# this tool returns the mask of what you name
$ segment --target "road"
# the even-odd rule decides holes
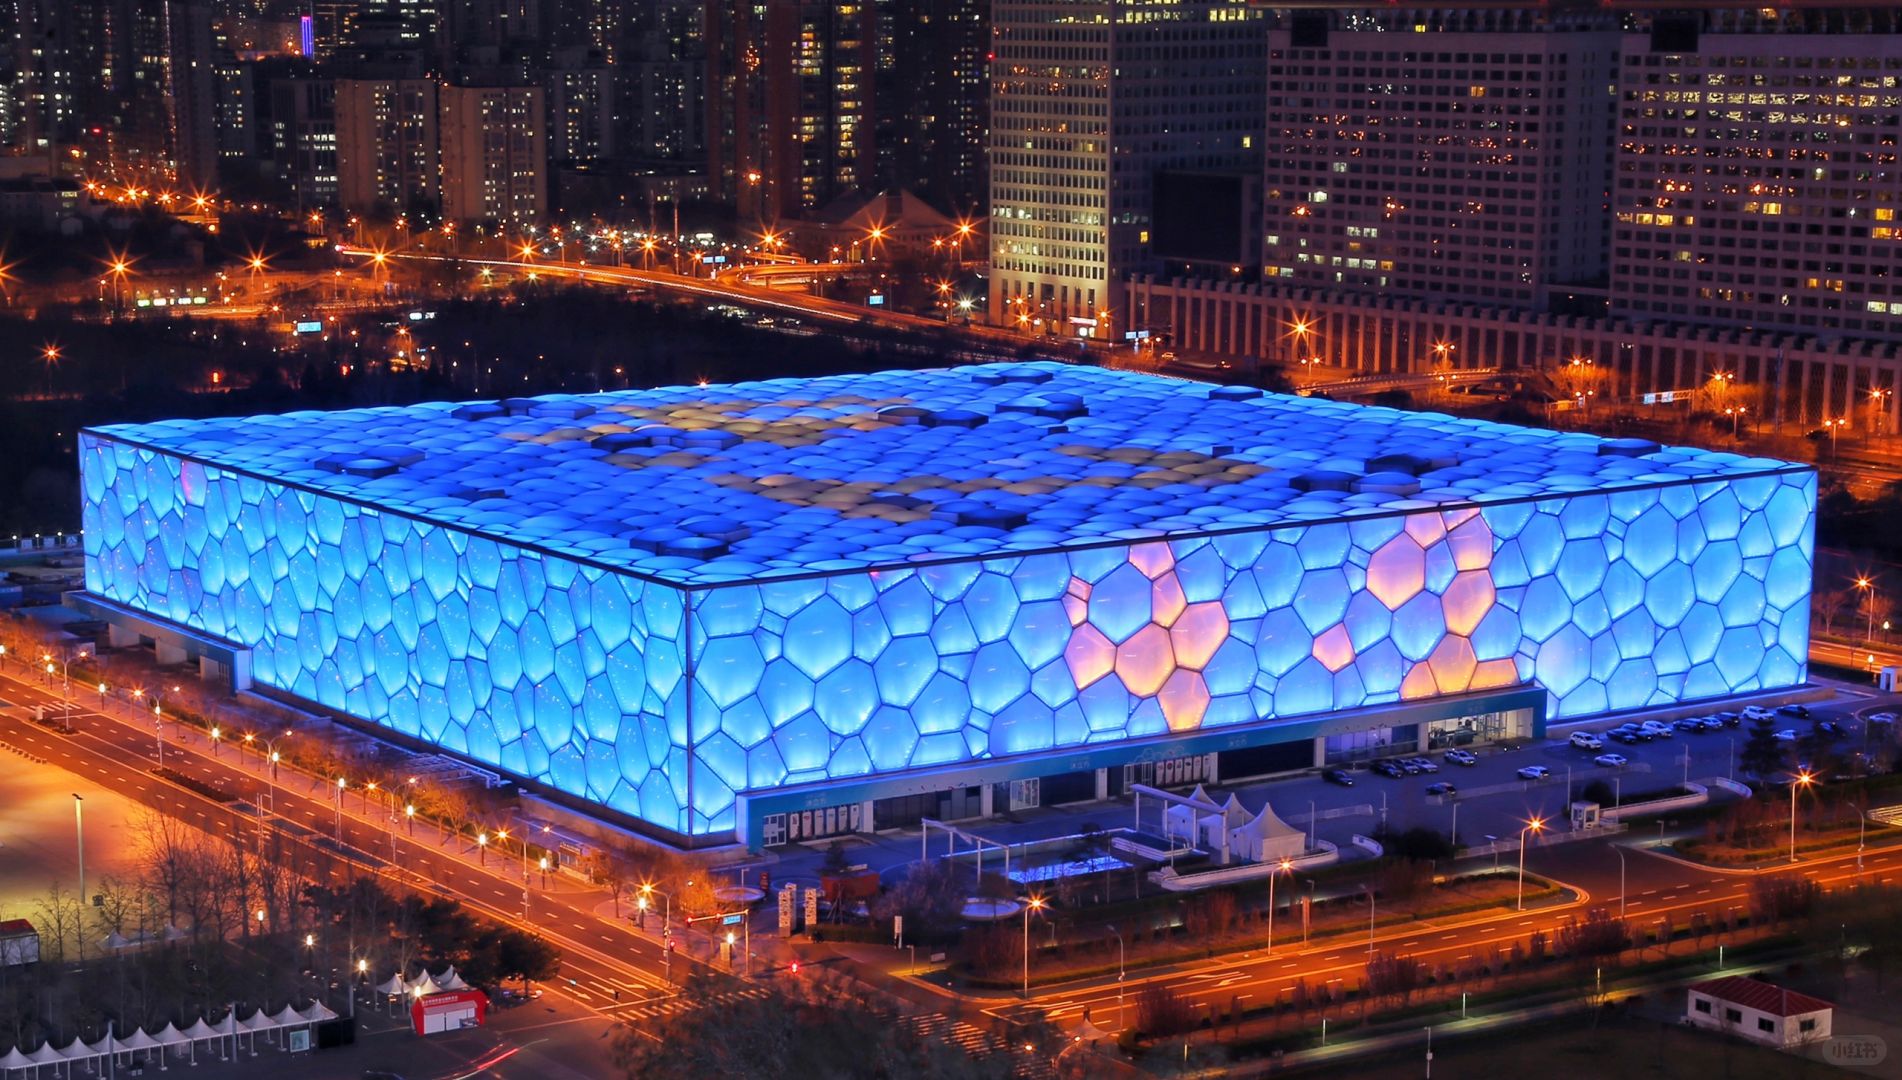
[[[399,888],[453,897],[507,923],[522,923],[525,891],[531,925],[563,949],[563,975],[552,989],[605,1016],[646,1016],[675,1006],[665,951],[625,921],[598,916],[592,909],[599,893],[550,891],[522,881],[519,867],[497,857],[475,866],[437,846],[434,826],[419,826],[415,840],[392,820],[386,826],[366,819],[348,795],[341,816],[327,786],[313,793],[315,782],[286,769],[275,784],[253,754],[247,767],[232,748],[214,757],[203,750],[201,740],[167,733],[164,752],[165,766],[231,793],[253,806],[274,806],[283,833],[323,871],[341,880],[350,860],[370,868]],[[250,837],[260,828],[257,817],[153,775],[158,748],[152,732],[82,706],[71,713],[71,734],[62,734],[22,716],[0,717],[0,739],[216,835]],[[0,677],[0,697],[12,705],[58,707],[61,699],[49,690],[9,675]],[[684,979],[695,960],[676,952],[670,967],[674,980]],[[320,838],[338,839],[354,858],[347,860]]]

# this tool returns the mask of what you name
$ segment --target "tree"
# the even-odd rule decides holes
[[[872,914],[880,921],[902,916],[907,939],[933,943],[951,935],[960,927],[966,875],[963,867],[948,860],[932,860],[913,864],[903,880],[873,901]]]
[[[1422,965],[1414,958],[1389,952],[1378,952],[1366,962],[1364,984],[1369,1001],[1391,998],[1409,999],[1421,982]]]
[[[62,884],[55,882],[35,904],[34,921],[41,937],[43,957],[56,963],[64,961],[69,941],[80,952],[84,952],[83,933],[83,908],[78,895],[64,888]]]
[[[1606,909],[1594,908],[1582,919],[1575,916],[1559,931],[1559,947],[1580,963],[1599,962],[1616,962],[1617,958],[1631,946],[1631,935],[1629,925],[1623,920],[1612,917]]]
[[[1143,1035],[1156,1039],[1165,1039],[1192,1031],[1197,1023],[1196,1010],[1189,998],[1166,984],[1151,982],[1136,996],[1136,1026]]]
[[[507,929],[499,936],[496,974],[498,978],[521,978],[525,991],[530,981],[546,981],[555,977],[560,970],[562,953],[545,938],[522,930]]]
[[[1746,775],[1754,776],[1760,781],[1768,779],[1782,767],[1785,756],[1784,746],[1775,738],[1775,733],[1771,719],[1767,717],[1760,717],[1752,722],[1750,730],[1739,756]]]

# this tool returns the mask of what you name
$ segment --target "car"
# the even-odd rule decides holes
[[[1571,733],[1568,742],[1572,747],[1589,750],[1598,750],[1603,748],[1603,740],[1597,735],[1590,732],[1579,731]]]
[[[1741,719],[1740,713],[1732,711],[1722,711],[1714,715],[1723,727],[1735,728],[1739,726]]]
[[[1457,748],[1447,750],[1442,757],[1447,762],[1469,767],[1477,765],[1478,761],[1477,755],[1468,750]]]
[[[1774,740],[1781,742],[1793,742],[1797,740],[1798,736],[1794,729],[1783,729],[1774,733]]]
[[[1682,718],[1675,721],[1673,726],[1679,731],[1696,733],[1706,730],[1703,718]]]
[[[1811,713],[1810,709],[1803,704],[1794,703],[1781,706],[1775,711],[1780,715],[1803,719],[1808,719]]]
[[[1422,771],[1416,762],[1409,758],[1392,759],[1394,765],[1398,768],[1406,775],[1416,775]]]
[[[1839,722],[1828,720],[1821,720],[1814,723],[1814,728],[1817,733],[1837,738],[1844,737],[1847,733],[1846,728]]]
[[[1868,723],[1879,725],[1894,725],[1897,720],[1897,713],[1884,711],[1870,714],[1866,719]]]
[[[1532,781],[1547,779],[1550,775],[1550,771],[1547,767],[1539,765],[1529,765],[1516,770],[1516,775],[1521,779]]]
[[[1439,765],[1429,758],[1422,756],[1407,759],[1408,762],[1416,766],[1420,772],[1431,774],[1439,772]]]
[[[1457,787],[1449,782],[1439,781],[1426,786],[1424,790],[1427,795],[1432,796],[1452,797],[1457,794]]]
[[[1617,730],[1610,733],[1612,739],[1623,744],[1632,745],[1645,741],[1637,732],[1629,730]]]
[[[1650,732],[1654,738],[1669,738],[1675,736],[1675,730],[1670,724],[1655,720],[1646,720],[1640,726],[1640,730]]]
[[[1322,779],[1327,782],[1346,787],[1354,787],[1354,781],[1351,775],[1343,769],[1335,768],[1329,768],[1322,773]]]
[[[1595,756],[1594,761],[1598,766],[1620,768],[1628,764],[1628,759],[1622,754],[1610,752]]]
[[[1406,775],[1404,768],[1392,760],[1383,759],[1372,763],[1369,767],[1370,771],[1382,776],[1390,778],[1400,778]]]
[[[1742,719],[1754,721],[1762,719],[1771,719],[1774,715],[1772,711],[1766,707],[1755,705],[1745,706],[1741,711]]]

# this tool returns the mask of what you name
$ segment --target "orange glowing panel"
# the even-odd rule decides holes
[[[1071,625],[1075,627],[1083,625],[1088,620],[1088,603],[1086,599],[1077,596],[1072,593],[1066,593],[1062,599]]]
[[[1420,545],[1404,533],[1386,542],[1370,556],[1367,570],[1366,587],[1388,610],[1396,610],[1423,589],[1425,584],[1425,555]]]
[[[1216,651],[1229,636],[1230,624],[1221,602],[1209,601],[1188,605],[1169,631],[1176,663],[1182,667],[1199,670],[1205,667]]]
[[[1436,696],[1439,692],[1431,667],[1426,663],[1418,663],[1413,666],[1403,680],[1400,693],[1402,700],[1412,700]]]
[[[1520,680],[1515,661],[1510,658],[1479,662],[1475,670],[1470,689],[1477,690],[1501,688],[1516,685]]]
[[[1177,666],[1171,645],[1169,630],[1152,623],[1144,627],[1116,649],[1115,670],[1131,693],[1143,697],[1156,695]]]
[[[1469,689],[1478,662],[1468,638],[1450,635],[1443,638],[1425,663],[1431,668],[1435,680],[1442,693],[1458,693]]]
[[[1188,605],[1177,576],[1173,573],[1166,573],[1153,581],[1151,605],[1153,621],[1166,627],[1173,625]]]
[[[1494,538],[1485,519],[1476,515],[1451,528],[1448,534],[1448,543],[1457,569],[1462,571],[1487,569],[1490,565]]]
[[[1445,527],[1439,515],[1430,513],[1408,515],[1406,519],[1406,532],[1423,548],[1441,540],[1445,534]]]
[[[1457,573],[1442,597],[1443,616],[1449,633],[1457,635],[1470,635],[1492,608],[1495,600],[1495,592],[1489,570],[1466,570]]]
[[[1108,639],[1092,626],[1085,624],[1075,628],[1065,650],[1065,659],[1078,688],[1084,688],[1096,682],[1114,670],[1116,663],[1116,648]]]
[[[1156,579],[1172,570],[1175,564],[1173,553],[1166,543],[1152,543],[1134,546],[1130,549],[1128,561],[1135,566],[1148,578]]]
[[[1210,696],[1202,676],[1196,672],[1178,669],[1166,682],[1159,694],[1159,703],[1171,732],[1181,732],[1197,729],[1204,717]]]
[[[1316,637],[1312,648],[1313,656],[1332,672],[1339,672],[1353,662],[1355,653],[1350,637],[1344,625],[1337,624]]]

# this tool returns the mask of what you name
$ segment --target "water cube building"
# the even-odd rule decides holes
[[[1785,462],[1053,364],[1020,364],[96,428],[80,434],[87,588],[75,601],[172,656],[477,762],[681,844],[762,844],[1118,794],[1134,782],[1177,784],[1282,771],[1394,752],[1542,734],[1546,720],[1799,685],[1806,679],[1816,474]]]

